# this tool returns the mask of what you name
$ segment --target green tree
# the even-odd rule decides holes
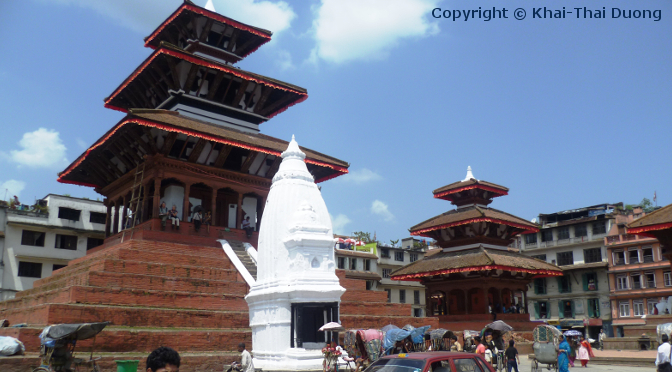
[[[370,233],[369,232],[357,231],[358,232],[354,232],[353,235],[358,240],[360,240],[367,244],[373,243],[374,241],[372,238]]]
[[[396,246],[400,240],[398,239],[394,240],[390,240],[390,242],[392,246]]]
[[[634,207],[638,206],[642,207],[643,211],[647,213],[652,212],[655,208],[650,199],[646,198],[643,198],[641,202],[638,204],[626,204],[624,208],[625,210],[632,211]]]

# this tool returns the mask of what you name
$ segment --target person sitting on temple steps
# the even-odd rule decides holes
[[[246,231],[247,238],[251,238],[253,229],[250,224],[250,220],[249,222],[250,217],[248,216],[243,220],[241,225],[242,229]]]
[[[178,216],[178,212],[176,208],[176,205],[173,205],[171,210],[167,213],[172,222],[171,229],[175,229],[179,230],[180,224],[180,220]]]
[[[166,221],[168,218],[168,210],[166,206],[166,203],[162,201],[160,205],[159,212],[159,217],[161,220],[161,230],[164,231],[166,226]]]

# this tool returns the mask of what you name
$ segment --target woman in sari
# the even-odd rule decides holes
[[[570,351],[570,347],[568,343],[562,335],[558,337],[560,343],[558,347],[558,372],[569,372],[569,360],[568,356]]]
[[[577,359],[581,361],[582,368],[583,367],[587,367],[588,362],[590,359],[590,357],[594,357],[594,355],[592,351],[592,348],[588,341],[583,338],[582,338],[578,352]]]
[[[568,356],[569,358],[569,365],[570,367],[574,367],[574,362],[576,358],[578,346],[578,344],[576,340],[569,338],[567,340],[570,347],[570,351]]]

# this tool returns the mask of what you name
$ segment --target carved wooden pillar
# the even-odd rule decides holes
[[[105,198],[104,203],[107,207],[106,219],[105,226],[105,236],[106,238],[110,236],[112,220],[111,221],[112,215],[112,206],[111,202],[107,199],[106,200]]]
[[[119,205],[118,201],[116,202],[115,203],[114,211],[113,228],[113,234],[117,234],[119,230],[118,228],[119,226]]]
[[[155,178],[154,181],[154,187],[153,208],[153,217],[156,218],[159,216],[160,198],[161,178]]]
[[[212,189],[211,206],[210,210],[211,214],[211,220],[210,222],[212,226],[217,226],[216,223],[217,219],[216,218],[216,208],[217,188],[213,186]]]
[[[244,217],[244,212],[243,214],[242,208],[243,194],[239,192],[238,195],[237,213],[236,214],[237,218],[236,220],[236,224],[235,228],[236,228],[240,229],[241,227],[242,221]]]
[[[149,195],[149,187],[150,183],[148,182],[142,186],[143,190],[142,189],[143,193],[142,202],[140,209],[140,213],[138,221],[140,223],[144,222],[148,217]]]
[[[188,222],[188,219],[191,213],[190,214],[189,205],[189,198],[190,188],[191,184],[187,183],[184,187],[184,191],[183,212],[183,216],[182,220],[185,222]]]

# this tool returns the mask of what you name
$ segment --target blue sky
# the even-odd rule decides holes
[[[350,162],[352,174],[320,184],[338,232],[375,231],[382,242],[408,236],[407,228],[452,208],[448,202],[432,199],[431,190],[463,178],[470,164],[477,178],[510,187],[510,195],[496,199],[491,206],[531,220],[536,215],[608,202],[636,203],[657,193],[659,206],[672,203],[669,141],[672,136],[672,1],[537,1],[341,0],[301,1],[213,0],[218,13],[274,31],[273,40],[237,65],[241,68],[273,77],[307,88],[310,98],[261,126],[265,134],[289,140],[294,133],[299,144]],[[150,53],[142,41],[181,1],[81,0],[15,0],[0,2],[0,32],[4,42],[0,68],[0,100],[3,113],[0,153],[0,198],[17,193],[25,203],[52,192],[94,198],[99,196],[90,188],[56,183],[55,176],[124,115],[103,107],[103,101]],[[507,6],[509,19],[456,21],[431,18],[431,9],[471,9]],[[607,19],[532,19],[532,7],[607,9]],[[611,8],[661,10],[661,20],[610,18]],[[517,6],[526,9],[528,17],[520,22],[511,16]]]

